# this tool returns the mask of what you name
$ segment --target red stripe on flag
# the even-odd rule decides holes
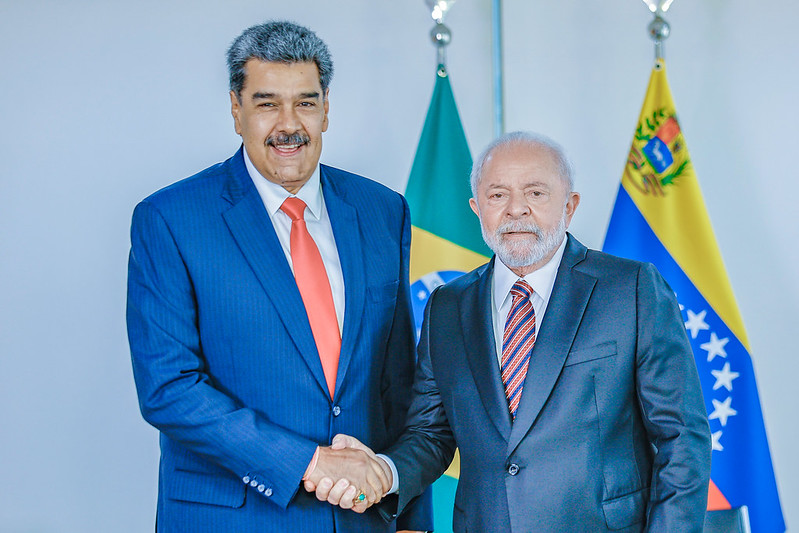
[[[707,510],[724,510],[731,509],[731,505],[712,480],[711,480],[709,484],[708,501]]]

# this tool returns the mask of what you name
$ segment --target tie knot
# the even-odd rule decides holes
[[[521,279],[515,282],[510,291],[514,301],[518,301],[520,299],[529,299],[532,295],[534,291],[530,285],[525,281],[525,280]]]
[[[279,208],[290,217],[292,221],[304,220],[304,211],[307,205],[302,200],[296,197],[288,197]]]

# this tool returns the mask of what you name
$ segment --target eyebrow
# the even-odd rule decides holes
[[[535,187],[550,188],[551,184],[541,181],[534,181],[526,184],[525,187]]]
[[[550,188],[550,186],[546,182],[540,181],[533,181],[524,184],[523,188],[535,187]],[[506,189],[512,188],[511,186],[506,184],[496,183],[487,183],[487,189],[497,188]]]
[[[276,98],[277,95],[275,93],[263,92],[255,92],[252,96],[252,100],[263,99],[269,99]],[[304,92],[299,95],[300,99],[317,99],[321,93],[314,91],[312,92]]]

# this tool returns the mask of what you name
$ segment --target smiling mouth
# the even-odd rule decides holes
[[[305,144],[303,143],[299,144],[271,144],[270,146],[280,153],[286,155],[290,155],[295,153]]]
[[[279,153],[283,155],[292,155],[298,151],[310,141],[309,137],[300,133],[296,133],[289,135],[281,134],[267,138],[266,144],[274,149]]]

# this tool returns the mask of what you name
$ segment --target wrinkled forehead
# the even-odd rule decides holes
[[[506,184],[523,184],[530,183],[545,184],[553,187],[559,184],[566,188],[568,187],[568,179],[562,175],[558,159],[551,149],[545,146],[517,143],[508,145],[499,146],[486,157],[483,167],[481,186],[485,187]]]

